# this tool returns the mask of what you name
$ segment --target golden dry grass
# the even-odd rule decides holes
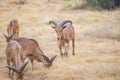
[[[66,5],[64,1],[57,1],[53,0],[52,2],[48,3],[47,0],[28,0],[28,2],[27,3],[23,5],[11,3],[12,0],[8,1],[9,0],[2,0],[4,1],[0,1],[0,52],[0,80],[9,80],[8,75],[8,70],[4,67],[8,64],[6,64],[5,50],[7,43],[6,45],[5,39],[2,34],[3,32],[6,33],[6,28],[8,24],[11,19],[18,19],[18,20],[20,24],[20,36],[31,37],[37,40],[39,44],[41,49],[43,50],[46,55],[50,57],[56,54],[58,55],[51,68],[49,69],[44,69],[44,68],[41,63],[35,62],[35,70],[32,74],[31,66],[29,63],[25,71],[25,75],[24,80],[120,80],[120,44],[119,40],[120,34],[120,12],[119,10],[115,11],[101,11],[79,10],[70,10],[66,8],[64,8]],[[67,19],[73,20],[73,24],[75,28],[76,38],[76,45],[75,49],[76,55],[72,57],[71,50],[71,45],[70,48],[69,56],[68,58],[64,58],[62,59],[58,53],[58,49],[56,39],[56,35],[54,30],[48,24],[49,20],[54,20],[58,22],[60,22]]]

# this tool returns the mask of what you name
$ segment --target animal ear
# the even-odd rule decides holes
[[[63,29],[67,27],[65,26],[63,26]]]
[[[19,73],[19,71],[15,68],[10,66],[6,66],[7,68],[17,73]]]
[[[56,54],[55,57],[54,55],[51,59],[51,62],[53,62],[57,56]]]
[[[19,72],[23,72],[25,68],[29,61],[28,61],[22,65],[19,69]]]

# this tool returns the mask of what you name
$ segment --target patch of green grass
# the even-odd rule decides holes
[[[64,0],[65,2],[65,6],[66,8],[70,8],[70,9],[74,8],[76,4],[74,4],[78,1],[76,0]]]
[[[59,53],[58,50],[53,51],[56,53],[54,54],[58,54]]]
[[[69,3],[67,6],[67,8],[72,8],[73,7],[72,4]]]

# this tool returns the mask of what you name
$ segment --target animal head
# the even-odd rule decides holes
[[[19,68],[11,67],[12,66],[7,66],[7,68],[11,70],[17,74],[17,78],[21,80],[23,79],[24,73],[23,72],[25,68],[29,61],[25,63]]]
[[[47,56],[43,55],[42,54],[43,58],[43,64],[45,68],[50,68],[48,67],[52,66],[53,61],[54,61],[57,56],[58,55],[53,56],[50,60]]]
[[[15,19],[14,19],[10,21],[10,26],[18,24],[18,21]]]
[[[13,37],[15,34],[15,33],[10,36],[6,36],[3,32],[3,34],[6,39],[7,44]]]
[[[64,28],[66,28],[66,25],[65,24],[69,22],[70,23],[72,24],[72,21],[68,20],[66,20],[61,23],[59,24],[61,25],[58,24],[54,21],[49,21],[49,24],[53,24],[54,26],[51,27],[54,29],[55,29],[57,35],[57,39],[58,41],[62,39],[61,38],[63,33]]]

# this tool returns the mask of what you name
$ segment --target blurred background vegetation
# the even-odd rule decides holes
[[[101,10],[101,9],[112,10],[116,9],[120,7],[120,0],[63,0],[70,3],[66,6],[69,8],[77,9],[86,8],[92,8],[96,9]],[[53,0],[48,0],[49,2]],[[72,4],[75,3],[74,5]],[[82,3],[82,4],[81,5],[81,3]]]
[[[110,10],[113,9],[120,7],[120,0],[86,0],[87,4],[93,7],[99,8],[106,9]]]
[[[67,6],[65,7],[75,9],[87,8],[91,9],[90,8],[94,9],[92,8],[96,9],[101,10],[101,9],[112,10],[116,9],[120,7],[120,0],[62,0],[68,2]],[[24,4],[28,1],[26,0],[19,0],[18,4],[19,3],[20,4]],[[48,2],[52,2],[54,0],[47,0]],[[73,4],[74,3],[76,4]]]

